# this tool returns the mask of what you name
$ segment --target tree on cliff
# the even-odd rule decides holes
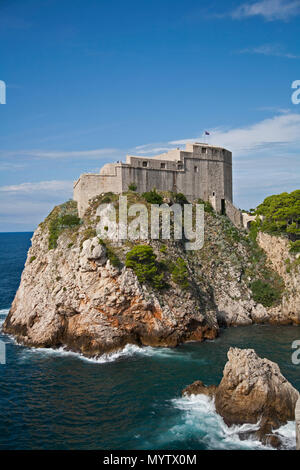
[[[268,197],[257,207],[256,214],[264,216],[263,220],[260,227],[261,230],[272,234],[286,234],[291,241],[295,241],[300,240],[300,190],[296,190],[290,193],[285,192],[277,195],[273,195]]]

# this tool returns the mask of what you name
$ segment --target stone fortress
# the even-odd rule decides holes
[[[175,149],[162,154],[146,158],[142,156],[127,155],[126,163],[120,162],[105,164],[98,174],[90,173],[82,174],[74,184],[74,199],[78,204],[79,217],[83,215],[89,204],[89,200],[102,193],[111,192],[119,194],[128,191],[130,184],[135,183],[137,192],[141,193],[149,191],[154,188],[158,190],[183,193],[190,202],[199,199],[210,202],[216,211],[222,214],[226,214],[237,227],[242,227],[248,224],[243,213],[233,205],[232,188],[232,153],[226,149],[202,143],[187,143],[185,150]]]

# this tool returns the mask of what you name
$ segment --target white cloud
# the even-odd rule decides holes
[[[283,114],[287,114],[291,113],[291,109],[289,108],[282,108],[274,106],[263,106],[256,109],[260,111],[265,111],[274,113]]]
[[[0,186],[0,192],[5,193],[27,193],[27,194],[31,193],[40,192],[44,193],[61,192],[65,192],[72,191],[73,185],[73,181],[63,180],[54,180],[50,181],[45,181],[30,183],[32,182],[27,182],[15,185]]]
[[[236,128],[224,128],[208,129],[211,135],[207,138],[208,144],[223,146],[233,152],[234,200],[237,206],[244,208],[254,207],[268,195],[285,191],[290,191],[299,188],[300,174],[300,113],[285,110],[285,114],[277,114],[271,118],[262,120],[253,124]],[[25,182],[18,184],[0,186],[0,223],[6,230],[9,226],[13,231],[16,226],[26,229],[35,226],[44,218],[54,205],[63,202],[72,196],[73,181],[67,180],[51,180],[36,182]],[[143,154],[150,154],[163,152],[176,147],[184,147],[185,143],[196,141],[203,141],[200,131],[198,136],[170,141],[144,145],[140,145],[131,151]],[[124,151],[122,157],[126,156]]]
[[[57,181],[44,181],[33,183],[22,183],[17,185],[1,186],[0,189],[0,231],[29,231],[33,229],[48,215],[55,205],[60,204],[72,197],[72,181]]]
[[[300,0],[262,0],[252,3],[245,3],[241,5],[231,13],[232,18],[236,19],[240,19],[257,16],[261,16],[268,21],[281,20],[287,20],[291,18],[300,14]]]
[[[28,157],[46,159],[73,159],[77,158],[96,159],[102,159],[115,154],[116,155],[120,152],[118,149],[112,148],[105,148],[101,149],[88,150],[74,151],[55,151],[33,150],[24,150],[6,151],[2,150],[0,153],[0,156],[7,157],[20,157],[24,156]]]
[[[233,152],[233,176],[234,200],[236,205],[243,208],[255,207],[268,195],[299,188],[300,174],[300,114],[285,110],[283,114],[277,115],[271,118],[262,120],[251,125],[228,129],[209,129],[210,135],[207,140],[210,145],[217,145],[227,148]],[[199,135],[189,138],[159,143],[164,150],[179,147],[183,148],[186,143],[203,141],[203,133],[199,133]],[[155,153],[158,147],[158,143],[146,145],[147,153]],[[144,151],[144,146],[139,147]]]
[[[35,151],[31,152],[31,155],[36,157],[43,158],[85,158],[83,157],[90,158],[98,158],[102,157],[102,158],[117,152],[117,149],[111,148],[107,148],[103,149],[88,150],[78,151],[52,151],[48,152],[42,151]]]
[[[132,151],[135,153],[142,154],[142,155],[151,154],[157,154],[167,152],[169,149],[170,151],[170,145],[166,144],[165,144],[162,146],[156,146],[160,144],[145,144],[147,145],[143,145],[135,147]]]
[[[212,142],[216,145],[221,145],[232,150],[238,156],[260,151],[274,151],[275,147],[280,148],[281,152],[283,147],[285,148],[289,145],[300,145],[300,114],[294,113],[289,113],[264,120],[249,126],[233,129],[225,130],[217,129],[211,131],[212,137]]]
[[[238,51],[238,53],[243,54],[247,53],[252,54],[257,54],[266,56],[270,56],[281,57],[291,59],[299,59],[300,55],[296,55],[285,51],[285,50],[282,45],[278,44],[265,44],[257,47],[249,48],[248,48]]]
[[[286,113],[259,122],[251,125],[227,130],[218,128],[209,130],[211,135],[208,142],[214,145],[219,145],[229,149],[233,152],[235,156],[240,156],[255,152],[274,150],[274,147],[285,147],[288,145],[300,145],[300,114],[296,113]],[[183,145],[188,142],[199,141],[204,137],[197,137],[168,142],[169,145]]]
[[[0,170],[3,171],[11,171],[20,170],[24,169],[26,165],[25,164],[21,164],[8,162],[0,162]]]

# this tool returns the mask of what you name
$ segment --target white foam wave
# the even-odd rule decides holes
[[[56,348],[26,348],[19,357],[20,361],[25,361],[29,359],[31,353],[40,354],[45,356],[48,355],[52,355],[64,357],[65,356],[72,356],[81,360],[94,363],[102,364],[112,362],[122,358],[126,358],[134,356],[154,357],[164,359],[171,359],[189,361],[194,360],[189,353],[180,351],[175,348],[143,346],[139,346],[132,344],[128,344],[123,348],[110,353],[106,353],[100,356],[92,357],[87,357],[79,353],[68,350],[64,347]],[[24,346],[16,340],[13,336],[9,335],[10,339],[18,346]],[[206,359],[197,359],[197,363],[206,363]]]
[[[20,360],[28,360],[30,355],[35,354],[46,356],[72,357],[88,362],[104,364],[103,363],[113,362],[120,358],[132,356],[136,354],[140,353],[141,348],[135,345],[129,344],[122,349],[115,351],[111,353],[107,353],[97,357],[87,357],[79,353],[67,350],[66,348],[62,347],[56,349],[52,348],[26,348],[23,353],[20,357]]]
[[[205,395],[192,395],[172,400],[172,405],[181,411],[181,415],[179,424],[173,426],[165,436],[168,441],[170,439],[177,440],[195,439],[206,448],[215,450],[220,449],[260,449],[271,450],[270,446],[264,445],[258,440],[253,437],[249,437],[241,438],[241,435],[250,431],[254,431],[258,429],[258,424],[245,424],[238,426],[227,427],[220,415],[216,413],[214,401]],[[295,422],[290,422],[276,431],[281,436],[285,448],[291,449],[295,449]]]
[[[0,309],[0,315],[5,315],[6,317],[9,311],[9,309]]]
[[[20,360],[24,361],[28,360],[31,354],[40,354],[45,356],[50,355],[65,357],[70,356],[89,362],[101,364],[113,362],[121,358],[127,358],[136,355],[149,357],[153,356],[166,357],[177,357],[179,356],[174,349],[166,348],[156,348],[148,346],[142,347],[132,344],[127,344],[124,348],[110,353],[106,353],[100,356],[94,357],[87,357],[79,353],[67,350],[66,348],[62,347],[56,349],[52,348],[26,348],[23,353],[19,358]],[[180,356],[185,357],[181,352]],[[15,344],[18,344],[15,339]]]
[[[5,320],[5,319],[9,312],[9,309],[0,309],[0,329],[3,324]]]

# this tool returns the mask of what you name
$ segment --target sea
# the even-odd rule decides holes
[[[187,343],[174,349],[166,348],[140,347],[131,344],[115,353],[92,359],[61,349],[34,349],[17,344],[13,338],[1,333],[0,338],[6,353],[6,364],[0,364],[0,449],[105,449],[126,449],[130,450],[147,449],[190,450],[213,449],[270,449],[254,439],[240,440],[239,435],[240,430],[255,429],[255,425],[227,427],[215,410],[214,403],[205,396],[182,397],[181,391],[195,380],[201,380],[207,385],[220,383],[229,347],[254,348],[258,354],[278,363],[284,376],[300,391],[300,366],[292,363],[292,342],[300,338],[300,328],[291,326],[256,325],[252,326],[222,329],[218,338],[213,341]],[[32,233],[0,233],[0,326],[4,321],[18,287]],[[279,429],[286,449],[295,449],[295,422],[290,422]]]

